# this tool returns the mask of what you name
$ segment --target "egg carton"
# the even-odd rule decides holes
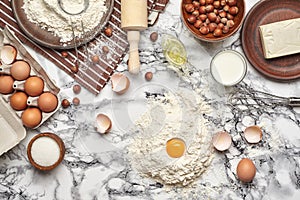
[[[13,88],[13,92],[9,94],[0,94],[0,139],[0,155],[6,152],[18,144],[22,140],[26,137],[26,129],[22,122],[21,116],[23,111],[17,111],[13,109],[10,105],[10,98],[15,92],[20,91],[24,91],[24,86],[25,80],[19,81],[14,79]],[[7,27],[2,30],[0,28],[0,51],[2,50],[3,46],[8,45],[13,46],[17,52],[17,57],[13,60],[22,60],[28,63],[30,67],[30,76],[28,77],[36,76],[42,79],[44,83],[43,93],[46,92],[50,92],[56,96],[58,101],[57,107],[54,111],[47,113],[41,111],[42,115],[42,121],[36,126],[32,129],[36,129],[48,119],[59,109],[61,101],[59,97],[59,93],[60,89],[56,86],[54,81],[50,79],[46,72],[39,64],[30,54],[25,48],[19,40],[15,37],[14,32]],[[10,75],[11,64],[4,63],[0,57],[0,75]],[[32,97],[28,95],[27,102],[27,107],[37,107],[37,101],[39,96]]]

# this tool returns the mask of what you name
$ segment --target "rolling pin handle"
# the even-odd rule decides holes
[[[140,61],[139,57],[138,46],[140,38],[140,32],[138,31],[128,31],[127,34],[127,38],[130,46],[129,49],[129,54],[128,69],[130,73],[134,74],[138,74],[140,70]]]

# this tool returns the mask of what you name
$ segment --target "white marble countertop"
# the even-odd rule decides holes
[[[163,89],[175,90],[181,78],[173,71],[167,68],[167,63],[163,56],[159,42],[153,43],[148,39],[151,32],[156,31],[160,34],[167,32],[177,36],[184,43],[188,53],[188,60],[200,73],[199,81],[209,76],[209,64],[212,57],[220,50],[231,48],[243,53],[239,36],[239,32],[225,41],[211,44],[198,41],[186,30],[180,19],[179,1],[170,1],[166,9],[155,26],[143,32],[141,37],[140,50],[142,69],[138,76],[129,75],[126,70],[126,62],[121,63],[117,71],[123,71],[128,75],[131,81],[130,90],[123,96],[113,94],[110,82],[99,95],[95,96],[83,88],[80,94],[75,95],[72,90],[72,86],[76,83],[66,74],[41,56],[28,49],[56,82],[61,89],[61,97],[71,100],[76,96],[80,98],[81,104],[77,107],[73,105],[66,109],[60,108],[52,117],[36,130],[28,129],[26,138],[17,146],[0,157],[0,199],[85,199],[115,199],[119,200],[132,199],[203,199],[300,199],[300,111],[287,106],[269,106],[264,104],[252,105],[247,104],[243,107],[233,107],[219,101],[221,110],[213,121],[216,126],[229,132],[233,139],[233,144],[229,150],[224,153],[217,153],[208,171],[196,180],[196,187],[191,188],[187,191],[178,187],[168,187],[152,179],[140,176],[138,172],[128,163],[126,148],[130,140],[129,128],[136,116],[140,114],[146,106],[131,103],[127,100],[136,95],[141,88],[156,87]],[[32,137],[41,132],[53,132],[60,136],[64,141],[66,148],[65,158],[59,166],[50,172],[41,172],[37,170],[29,163],[26,152],[28,143]],[[279,83],[267,79],[259,73],[248,63],[248,70],[244,81],[233,89],[253,89],[267,92],[281,96],[300,96],[300,84],[299,80],[288,83]],[[244,157],[251,157],[257,167],[257,175],[251,184],[242,184],[237,180],[235,171],[238,160]],[[256,124],[263,125],[263,141],[256,145],[249,145],[240,137],[244,127]],[[95,118],[98,113],[106,113],[113,120],[113,126],[111,132],[104,136],[97,133],[94,127]],[[148,71],[154,72],[154,78],[148,83],[144,78],[144,74]],[[259,0],[246,0],[247,11]]]

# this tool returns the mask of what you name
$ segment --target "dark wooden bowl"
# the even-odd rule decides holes
[[[27,150],[27,155],[30,162],[34,167],[40,170],[45,171],[51,170],[58,166],[60,164],[64,157],[65,151],[65,147],[63,142],[61,138],[56,135],[52,133],[41,133],[32,138],[28,145]],[[37,139],[41,137],[49,137],[56,141],[59,146],[60,150],[60,156],[58,160],[53,165],[49,166],[42,166],[36,163],[33,159],[31,155],[31,149],[33,142]]]
[[[225,34],[223,32],[221,36],[217,37],[214,36],[213,33],[209,33],[206,35],[200,33],[199,29],[196,28],[192,25],[194,24],[189,23],[187,19],[191,14],[186,11],[185,6],[188,3],[192,2],[192,0],[182,0],[181,3],[181,16],[184,23],[188,30],[197,38],[203,41],[212,42],[217,42],[222,41],[231,36],[241,27],[245,14],[245,1],[243,0],[237,0],[238,13],[236,16],[235,15],[233,20],[234,22],[234,26],[231,28],[230,28],[229,32]]]

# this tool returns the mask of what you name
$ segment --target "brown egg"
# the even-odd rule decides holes
[[[31,76],[33,77],[29,77],[25,82],[24,87],[25,92],[30,96],[34,96],[33,97],[41,95],[43,91],[44,87],[44,83],[42,79],[38,77],[34,76]]]
[[[23,92],[17,92],[13,94],[10,98],[10,104],[12,108],[18,111],[23,110],[27,107],[27,98],[28,98],[26,94]]]
[[[24,80],[28,78],[30,74],[30,69],[31,69],[28,63],[24,61],[20,61],[22,60],[18,61],[17,61],[13,63],[11,68],[10,71],[13,78],[20,81]]]
[[[21,117],[23,125],[29,128],[33,128],[40,124],[40,123],[42,119],[42,115],[41,111],[37,108],[33,107],[29,107],[31,108],[28,108],[23,112]]]
[[[14,91],[13,86],[14,80],[11,76],[5,75],[4,76],[0,76],[0,93],[5,94],[9,94],[13,92]]]
[[[38,107],[44,112],[48,112],[46,113],[54,111],[57,107],[58,103],[58,101],[57,97],[53,94],[49,92],[44,92],[46,93],[41,94],[38,99]]]
[[[256,168],[254,164],[251,160],[247,158],[243,158],[238,164],[236,172],[239,179],[240,180],[243,182],[251,182],[255,176],[256,172]]]

